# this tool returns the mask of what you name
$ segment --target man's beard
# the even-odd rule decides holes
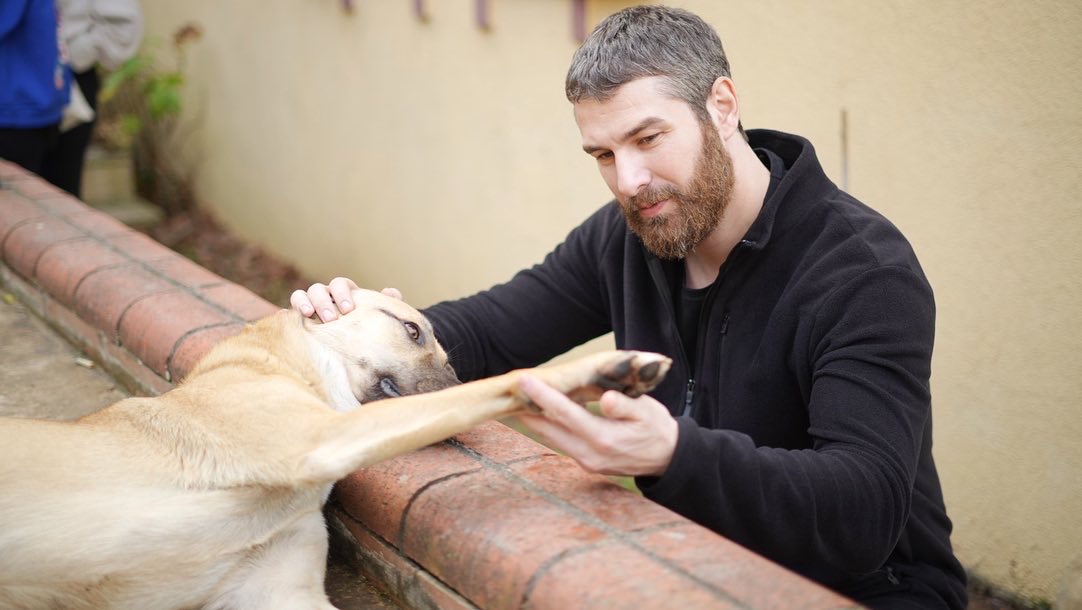
[[[703,143],[692,179],[684,191],[673,185],[648,187],[638,194],[629,198],[621,207],[630,228],[642,241],[645,247],[657,257],[670,260],[683,259],[718,226],[731,198],[734,182],[732,161],[715,128],[709,121],[702,124]],[[667,213],[648,218],[642,217],[637,210],[669,198],[675,204]]]

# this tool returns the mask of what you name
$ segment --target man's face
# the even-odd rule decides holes
[[[603,178],[620,204],[629,226],[655,255],[668,259],[682,259],[718,226],[731,195],[733,180],[731,160],[714,125],[700,121],[688,104],[662,93],[660,77],[647,77],[624,84],[611,99],[603,101],[585,100],[575,104],[575,116],[582,135],[584,150],[596,159]]]

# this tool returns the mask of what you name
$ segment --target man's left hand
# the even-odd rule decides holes
[[[546,443],[572,457],[587,471],[609,475],[660,476],[667,469],[677,442],[678,426],[666,407],[650,396],[632,398],[613,390],[605,392],[600,399],[601,417],[593,414],[535,377],[523,375],[519,382],[520,389],[543,411],[541,415],[529,414],[519,416],[520,421]]]

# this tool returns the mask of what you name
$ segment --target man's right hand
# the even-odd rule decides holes
[[[309,287],[307,291],[297,290],[292,293],[290,299],[291,306],[308,318],[317,313],[320,321],[327,322],[337,319],[339,315],[352,311],[354,306],[351,299],[352,290],[360,288],[352,279],[341,277],[336,277],[327,284],[317,283]],[[402,300],[402,293],[394,288],[383,288],[382,293]]]

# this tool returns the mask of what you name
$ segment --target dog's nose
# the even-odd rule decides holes
[[[418,382],[417,386],[418,392],[429,392],[441,390],[461,384],[460,380],[453,374],[443,373],[439,375],[425,378]]]

